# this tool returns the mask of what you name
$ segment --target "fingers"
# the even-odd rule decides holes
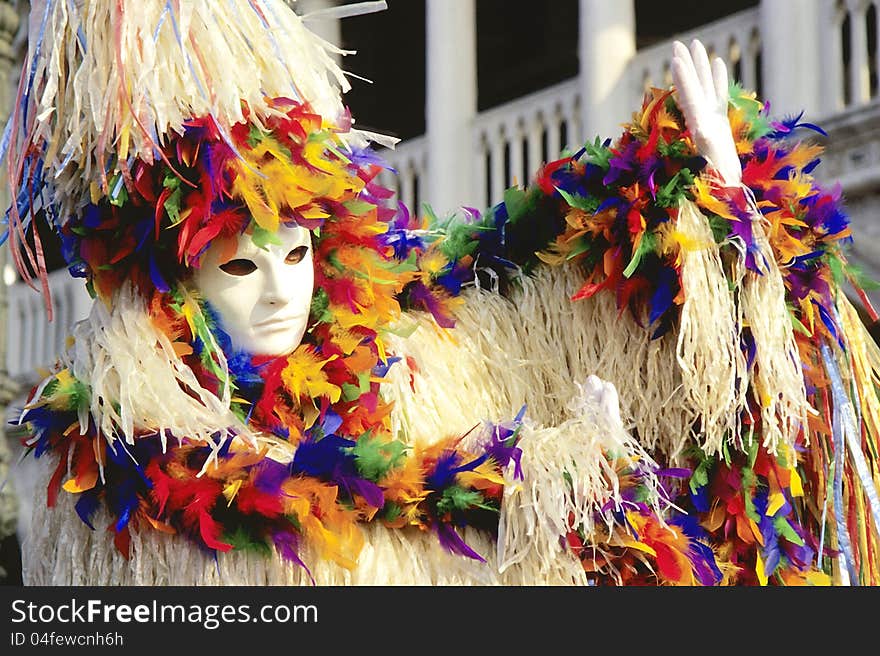
[[[729,98],[727,67],[721,58],[713,58],[711,64],[705,48],[699,40],[694,40],[689,49],[679,42],[674,42],[671,69],[678,96],[677,100],[687,126],[694,138],[699,153],[708,160],[727,184],[736,184],[740,181],[742,170],[733,140],[727,114]]]
[[[690,52],[697,77],[700,83],[700,89],[704,95],[705,101],[715,104],[715,85],[708,55],[702,43],[698,40],[694,39],[691,44],[691,48]]]
[[[682,43],[675,41],[673,48],[673,57],[671,69],[674,84],[678,92],[680,103],[683,109],[697,108],[702,104],[704,96],[701,89],[701,85],[689,51]]]
[[[712,62],[712,71],[717,105],[726,109],[729,99],[729,85],[727,67],[725,63],[722,59],[715,57]]]
[[[598,376],[590,375],[585,382],[584,389],[587,398],[594,402],[598,402],[601,397],[603,385],[601,380]]]
[[[616,420],[620,420],[620,405],[617,391],[613,384],[609,383],[605,383],[601,400],[602,409],[607,416]]]

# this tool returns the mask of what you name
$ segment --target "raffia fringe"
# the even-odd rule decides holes
[[[160,585],[312,585],[312,576],[316,585],[570,585],[584,582],[583,570],[573,558],[559,558],[554,566],[546,567],[537,559],[526,559],[500,572],[496,564],[492,539],[485,533],[471,529],[463,531],[465,541],[487,559],[486,564],[443,551],[435,535],[413,530],[387,529],[382,526],[365,526],[365,544],[355,570],[348,570],[326,560],[318,560],[306,544],[301,556],[311,572],[283,560],[274,552],[269,556],[259,553],[237,551],[217,554],[217,559],[195,548],[182,537],[145,530],[131,532],[131,557],[126,561],[114,546],[111,531],[105,530],[112,522],[102,508],[93,519],[94,532],[83,524],[74,511],[72,495],[63,493],[56,508],[48,510],[42,498],[35,505],[32,530],[22,547],[24,585],[72,586],[113,585],[151,586]]]
[[[730,291],[718,248],[707,220],[692,202],[685,200],[680,206],[676,229],[690,248],[682,248],[681,280],[684,292],[684,301],[681,310],[676,356],[682,375],[684,402],[698,413],[702,429],[699,439],[703,450],[710,455],[719,453],[726,438],[739,442],[740,413],[746,405],[747,384],[746,363],[740,344],[740,326],[733,296]]]
[[[752,226],[755,241],[761,252],[756,259],[761,270],[760,275],[750,271],[744,274],[739,298],[743,325],[750,328],[755,347],[755,354],[750,373],[751,389],[755,402],[761,409],[761,424],[763,432],[763,445],[774,455],[782,443],[792,448],[801,429],[806,432],[808,414],[814,411],[807,400],[804,378],[789,313],[785,301],[785,289],[782,277],[766,235],[759,211],[754,207]]]
[[[567,301],[583,284],[583,273],[573,266],[540,268],[534,277],[523,277],[520,288],[509,300],[487,290],[467,289],[466,301],[458,312],[456,328],[451,331],[438,330],[429,317],[415,315],[404,320],[418,326],[410,338],[391,338],[390,351],[410,357],[390,369],[387,394],[396,404],[395,429],[407,431],[413,439],[430,440],[449,433],[466,432],[482,420],[502,421],[513,417],[524,404],[535,425],[552,427],[572,418],[571,402],[578,394],[576,384],[594,375],[613,383],[618,392],[625,426],[634,430],[641,446],[650,451],[657,449],[674,459],[692,441],[690,430],[698,411],[688,405],[682,391],[681,373],[675,365],[677,337],[673,332],[655,341],[625,313],[619,314],[610,295],[604,294],[573,303]]]
[[[483,564],[445,553],[433,535],[366,526],[366,544],[353,573],[303,553],[319,584],[542,584],[586,583],[583,567],[563,545],[570,515],[589,530],[597,521],[611,523],[611,515],[600,511],[607,503],[613,510],[620,502],[617,474],[608,459],[652,462],[621,421],[612,421],[591,395],[572,382],[595,370],[607,378],[608,346],[599,339],[584,351],[583,342],[596,326],[584,322],[591,315],[615,336],[620,323],[614,310],[574,317],[571,304],[557,302],[577,287],[577,273],[545,270],[512,301],[475,289],[455,331],[442,331],[426,318],[415,318],[419,328],[408,338],[393,337],[392,350],[405,358],[389,372],[389,398],[396,402],[393,422],[411,442],[436,440],[454,434],[478,436],[472,428],[486,420],[510,420],[525,402],[530,417],[521,436],[524,481],[515,480],[509,467],[497,547],[487,535],[468,530],[463,538],[489,561]],[[132,531],[133,558],[127,562],[115,552],[109,534],[102,530],[92,533],[69,507],[70,500],[65,494],[57,511],[38,510],[32,544],[26,549],[32,583],[66,584],[111,582],[139,584],[197,583],[286,584],[310,582],[305,572],[278,559],[235,553],[220,555],[218,566],[181,539],[142,531]],[[96,391],[108,398],[124,398],[132,407],[133,425],[156,412],[149,389],[144,400],[125,394],[122,382],[135,368],[125,364],[82,373],[100,383]],[[674,342],[667,339],[665,347],[644,342],[640,351],[624,348],[631,340],[616,336],[617,357],[632,352],[659,359],[634,368],[644,377],[676,369],[661,365],[673,353]],[[533,322],[521,327],[513,308],[523,306],[522,315],[545,324],[552,337],[549,341],[526,337],[544,333]],[[95,317],[114,336],[123,322],[121,310],[108,317]],[[570,351],[552,347],[563,342],[564,330],[580,336],[581,347]],[[144,346],[152,338],[134,333],[120,332],[117,339]],[[592,353],[601,366],[569,358],[579,352]],[[633,374],[632,360],[617,364],[616,374]],[[95,349],[95,360],[82,360],[95,370],[107,347]],[[96,518],[98,528],[110,524],[108,516]],[[655,406],[662,414],[670,394]],[[91,554],[91,568],[77,560]],[[563,472],[571,474],[572,487],[566,481]],[[144,380],[143,364],[136,373]],[[114,426],[122,417],[107,419]],[[205,425],[218,425],[216,416]],[[132,307],[133,316],[145,311]],[[657,393],[657,386],[642,388]]]
[[[112,311],[101,301],[95,301],[88,317],[74,326],[72,345],[61,359],[77,379],[89,382],[91,390],[91,406],[81,409],[80,426],[88,426],[88,414],[113,448],[120,442],[133,445],[136,436],[152,431],[161,436],[164,444],[169,437],[198,439],[217,447],[233,435],[254,442],[255,438],[230,410],[230,391],[227,385],[218,396],[202,387],[192,371],[176,354],[170,341],[149,320],[144,300],[134,291],[130,284],[125,284],[114,299]],[[217,348],[221,368],[226,368],[221,349]]]
[[[29,125],[21,127],[21,151],[30,143],[47,143],[46,170],[55,179],[62,197],[80,199],[88,184],[106,181],[105,164],[120,170],[114,157],[123,162],[132,155],[152,163],[157,145],[166,135],[182,132],[185,120],[212,113],[222,131],[243,120],[243,101],[260,116],[272,114],[266,98],[285,97],[308,102],[323,118],[334,123],[345,115],[341,95],[350,87],[333,55],[345,54],[306,28],[302,20],[284,0],[190,0],[170,3],[165,0],[127,0],[120,3],[103,0],[40,0],[31,3],[28,68],[34,71],[34,86],[30,90]]]
[[[585,389],[569,404],[573,417],[559,425],[539,428],[529,426],[521,440],[524,481],[516,480],[508,473],[499,527],[498,562],[502,572],[513,565],[537,560],[543,572],[559,566],[559,540],[566,535],[569,524],[583,528],[588,540],[595,535],[598,521],[610,530],[614,522],[612,512],[622,509],[618,475],[613,458],[619,457],[629,466],[654,464],[616,418],[609,415]],[[653,475],[649,479],[656,511],[660,511],[657,493],[659,483]],[[565,479],[564,472],[570,475],[570,483]]]
[[[525,425],[521,439],[524,482],[514,478],[512,466],[508,470],[497,544],[486,534],[475,530],[464,531],[464,539],[488,560],[485,564],[443,552],[435,536],[414,530],[387,529],[373,525],[364,527],[365,545],[354,571],[320,559],[306,545],[301,555],[317,585],[558,585],[586,584],[586,575],[580,563],[566,549],[564,539],[570,519],[590,536],[597,520],[611,526],[613,511],[621,508],[618,476],[608,457],[619,457],[629,464],[652,462],[624,430],[622,424],[608,417],[589,393],[582,390],[569,407],[576,417],[559,426],[544,428]],[[148,530],[132,530],[132,557],[127,561],[114,549],[110,532],[100,529],[113,523],[102,508],[93,523],[99,530],[88,530],[73,510],[74,497],[63,493],[58,505],[53,511],[38,502],[32,522],[33,531],[23,549],[27,585],[207,585],[222,584],[253,585],[298,585],[311,583],[309,572],[281,560],[276,552],[269,557],[248,553],[219,554],[217,563],[181,538]],[[566,482],[563,472],[571,474],[571,483]],[[657,478],[648,478],[657,488]]]

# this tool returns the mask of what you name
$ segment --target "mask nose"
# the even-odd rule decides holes
[[[265,281],[263,291],[263,302],[272,306],[282,306],[287,304],[290,300],[290,280],[284,276],[284,272],[281,267],[275,266],[269,266],[266,270]]]

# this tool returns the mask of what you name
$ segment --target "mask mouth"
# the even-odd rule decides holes
[[[288,327],[295,323],[299,322],[305,319],[307,315],[301,314],[296,314],[294,315],[274,315],[263,320],[253,324],[253,328],[264,329],[278,329]]]

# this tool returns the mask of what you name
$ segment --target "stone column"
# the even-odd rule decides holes
[[[299,0],[296,6],[296,12],[304,18],[305,26],[331,44],[341,48],[342,43],[340,19],[330,16],[322,16],[321,13],[336,6],[331,0]],[[337,56],[337,63],[342,58]]]
[[[19,449],[10,450],[5,431],[5,409],[18,392],[18,386],[10,379],[6,370],[7,336],[7,289],[5,281],[0,280],[0,409],[0,481],[0,485],[5,484],[0,492],[0,583],[20,581],[20,564],[16,536],[19,509],[14,486],[10,480],[10,469],[13,464],[13,453]],[[17,55],[13,43],[20,22],[18,10],[10,0],[1,0],[0,5],[0,125],[5,126],[14,98]],[[0,182],[0,207],[5,213],[9,200],[5,182]],[[0,273],[4,270],[8,259],[7,245],[0,248]]]
[[[582,102],[581,109],[584,137],[589,141],[598,136],[616,138],[621,130],[620,124],[628,119],[636,108],[630,88],[629,65],[636,51],[634,0],[579,0],[579,54]]]
[[[771,102],[772,113],[776,116],[795,114],[804,111],[815,119],[823,104],[820,89],[820,72],[823,68],[820,26],[821,5],[820,0],[760,0],[760,26],[763,69],[763,98]]]
[[[423,197],[440,216],[461,206],[477,205],[473,179],[473,168],[476,148],[472,136],[472,128],[477,106],[476,41],[476,19],[475,0],[427,0],[426,11],[427,67],[426,85],[427,178]]]

